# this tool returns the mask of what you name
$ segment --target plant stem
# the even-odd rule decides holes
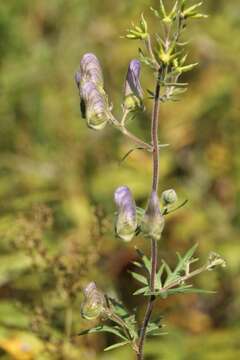
[[[151,152],[153,151],[153,146],[145,142],[130,132],[124,125],[126,118],[126,114],[125,112],[121,121],[118,121],[111,113],[110,116],[110,120],[115,127],[134,142],[140,146],[141,146],[141,148],[145,149]]]
[[[161,69],[159,69],[158,72],[155,90],[154,103],[152,115],[151,132],[151,136],[153,149],[152,154],[153,168],[152,187],[152,191],[157,192],[158,188],[159,180],[159,156],[158,133],[159,105],[160,93],[160,87]],[[155,299],[155,296],[150,296],[148,302],[143,322],[141,327],[138,346],[139,346],[137,357],[137,360],[143,360],[144,352],[143,354],[146,334],[148,324],[151,318],[152,313]],[[150,287],[153,292],[155,288],[155,282],[157,267],[158,250],[157,245],[157,241],[153,239],[151,241],[151,266]]]
[[[152,154],[153,166],[153,172],[152,191],[153,191],[157,192],[158,188],[159,178],[159,156],[158,135],[158,125],[159,111],[159,107],[160,101],[159,103],[160,95],[160,86],[161,70],[159,70],[158,73],[155,91],[154,104],[152,116],[151,131],[152,144],[153,148]]]

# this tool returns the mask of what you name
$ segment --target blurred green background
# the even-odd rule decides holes
[[[127,272],[135,258],[134,244],[149,252],[149,244],[139,237],[127,246],[114,237],[112,227],[114,209],[112,194],[117,185],[127,184],[132,190],[139,205],[144,205],[148,196],[151,182],[151,159],[148,153],[136,151],[120,166],[119,161],[133,145],[113,128],[108,127],[102,132],[90,131],[80,118],[78,93],[74,81],[74,73],[84,52],[95,52],[103,65],[107,93],[114,104],[115,115],[121,114],[122,89],[128,61],[137,55],[138,44],[120,38],[132,20],[137,21],[143,10],[155,33],[158,29],[148,8],[158,4],[158,0],[34,0],[0,0],[0,283],[0,359],[30,360],[35,359],[89,359],[110,360],[133,359],[131,351],[127,348],[103,354],[103,348],[115,340],[103,335],[92,335],[82,338],[74,335],[91,324],[80,318],[81,288],[93,278],[102,289],[121,299],[130,310],[139,305],[141,318],[145,305],[140,297],[130,297],[138,285]],[[160,141],[172,145],[161,152],[160,190],[175,187],[181,200],[188,197],[189,203],[185,208],[169,217],[160,250],[160,255],[174,265],[176,251],[183,252],[195,242],[199,242],[198,255],[204,262],[212,249],[224,255],[228,265],[225,270],[201,275],[195,284],[218,292],[214,296],[177,296],[157,303],[156,312],[163,314],[169,335],[148,341],[146,348],[146,360],[235,360],[240,358],[240,237],[240,159],[239,155],[240,135],[240,3],[236,0],[205,0],[204,9],[211,16],[206,20],[194,22],[186,31],[186,38],[190,38],[189,59],[200,63],[199,67],[186,77],[191,86],[180,102],[167,104],[162,107],[160,118]],[[143,138],[149,140],[151,101],[147,100],[145,113],[131,122],[130,129]],[[153,76],[144,67],[143,88],[152,87]]]

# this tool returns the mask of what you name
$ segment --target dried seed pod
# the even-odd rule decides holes
[[[102,93],[100,93],[95,83],[91,82],[92,81],[87,81],[82,84],[80,90],[80,96],[83,102],[84,102],[86,119],[87,119],[87,123],[89,127],[95,130],[100,130],[104,128],[108,121],[109,114],[109,110],[106,98]]]
[[[106,304],[105,298],[102,292],[97,289],[95,282],[91,282],[85,287],[83,291],[84,293],[84,301],[81,307],[81,314],[84,319],[91,320],[95,319],[105,312],[104,311]]]
[[[124,105],[125,109],[132,111],[141,108],[143,108],[143,93],[140,82],[141,63],[136,59],[134,59],[130,61],[129,65],[125,82],[124,97]]]
[[[155,240],[160,240],[164,227],[165,221],[160,209],[159,202],[159,200],[156,192],[154,191],[153,191],[149,199],[147,207],[141,223],[141,230],[144,236],[151,238]]]
[[[207,270],[211,271],[211,270],[215,269],[215,267],[219,266],[224,268],[225,266],[226,268],[226,262],[222,257],[222,256],[215,252],[210,252],[209,256],[208,257],[207,266]]]
[[[164,205],[167,205],[174,204],[178,199],[177,195],[174,189],[168,189],[170,190],[165,190],[162,194],[162,198]]]
[[[82,76],[82,81],[91,81],[95,83],[99,88],[103,88],[104,84],[102,69],[98,59],[94,54],[90,53],[86,53],[82,58],[80,63],[80,67]]]
[[[122,186],[117,188],[114,195],[115,202],[117,209],[117,214],[116,223],[115,227],[116,233],[121,239],[127,242],[132,240],[135,234],[137,227],[137,222],[136,205],[130,190],[127,186]]]

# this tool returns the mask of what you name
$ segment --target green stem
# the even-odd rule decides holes
[[[110,120],[113,125],[120,131],[134,142],[140,146],[141,146],[141,148],[145,149],[151,152],[153,151],[153,147],[149,144],[145,142],[133,134],[128,130],[126,128],[124,125],[124,123],[126,119],[126,114],[125,112],[121,121],[118,121],[111,113],[110,116]]]

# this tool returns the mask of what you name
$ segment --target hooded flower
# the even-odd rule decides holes
[[[141,230],[144,235],[144,236],[149,237],[155,240],[160,240],[164,226],[165,221],[163,216],[161,213],[159,204],[159,200],[156,192],[152,192],[151,196],[150,196],[146,210],[142,220],[141,226]]]
[[[95,55],[91,53],[86,53],[82,58],[80,63],[80,67],[81,73],[83,78],[82,81],[91,81],[95,83],[99,88],[103,88],[104,84],[103,75],[101,67],[99,61]]]
[[[142,102],[143,98],[143,93],[140,82],[140,78],[141,66],[140,62],[136,59],[133,59],[129,64],[125,83],[124,100],[124,107],[129,110],[134,110],[138,108],[142,108],[143,106]]]
[[[85,114],[87,121],[89,127],[96,130],[100,130],[104,128],[108,121],[108,115],[109,117],[108,111],[109,111],[107,102],[105,96],[101,93],[99,91],[95,83],[91,81],[87,81],[82,84],[80,90],[80,96],[84,105]]]
[[[136,205],[129,188],[125,186],[122,186],[116,189],[114,196],[115,202],[117,208],[116,231],[117,235],[122,239],[127,242],[131,240],[134,236],[137,228],[137,222]]]
[[[84,301],[81,307],[81,314],[84,319],[90,320],[95,319],[103,313],[105,308],[105,299],[103,293],[97,289],[95,282],[91,282],[85,287],[83,291],[84,293]]]

